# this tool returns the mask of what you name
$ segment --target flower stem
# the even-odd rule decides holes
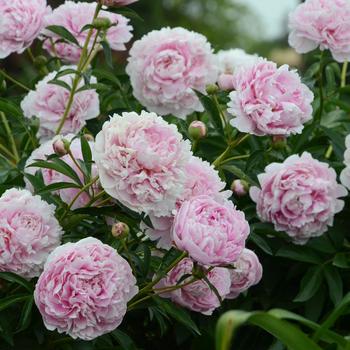
[[[348,61],[345,61],[343,64],[342,68],[341,77],[341,87],[345,87],[346,85],[347,71],[348,65]]]
[[[1,68],[0,70],[0,74],[2,75],[8,80],[25,90],[29,92],[30,91],[32,90],[14,78],[9,75],[4,71]]]
[[[18,163],[20,159],[15,141],[10,127],[7,119],[5,113],[1,112],[0,113],[1,119],[4,125],[6,132],[8,136],[9,140],[12,150],[14,158],[16,161],[16,163]]]

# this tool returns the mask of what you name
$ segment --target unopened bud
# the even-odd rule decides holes
[[[221,90],[227,91],[234,90],[233,75],[231,74],[221,74],[218,79],[218,85]]]
[[[272,148],[276,150],[280,150],[285,148],[287,144],[287,140],[285,136],[282,136],[276,135],[272,137]]]
[[[112,26],[110,25],[112,24],[109,18],[103,17],[98,17],[93,21],[92,26],[97,29],[107,29]]]
[[[234,180],[231,186],[231,189],[234,194],[239,197],[243,197],[244,196],[248,193],[249,189],[249,184],[245,180],[237,179],[235,180]]]
[[[90,142],[94,142],[94,136],[90,134],[84,134],[83,136],[88,142],[92,141]]]
[[[115,237],[121,238],[128,235],[130,231],[129,226],[126,224],[122,222],[116,222],[112,227],[112,235]]]
[[[7,84],[4,78],[0,83],[0,92],[5,92],[7,89]]]
[[[70,145],[70,142],[67,140],[61,137],[58,137],[53,143],[53,149],[56,155],[60,156],[60,157],[65,155],[68,153]]]
[[[34,61],[34,65],[37,67],[41,67],[46,65],[48,61],[46,57],[42,55],[35,57]]]
[[[215,84],[210,84],[206,86],[206,91],[208,95],[212,95],[216,94],[219,90],[219,87]]]
[[[201,121],[196,120],[191,123],[188,130],[190,136],[195,140],[197,140],[203,138],[207,135],[207,128],[205,124]]]

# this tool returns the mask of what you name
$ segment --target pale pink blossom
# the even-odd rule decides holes
[[[175,303],[196,312],[199,312],[205,315],[211,315],[216,308],[220,307],[221,302],[218,297],[208,284],[202,279],[172,291],[164,292],[158,294],[162,297],[171,299]],[[181,280],[185,275],[192,275],[192,271],[194,267],[193,261],[189,258],[185,258],[179,263],[155,286],[156,290],[162,288],[176,287],[177,285],[189,282],[193,277],[193,275]],[[230,291],[230,274],[228,270],[229,269],[217,267],[208,272],[206,276],[209,281],[216,289],[221,299],[224,299]]]
[[[55,207],[45,202],[38,196],[33,196],[29,191],[12,188],[4,193],[0,198],[0,271],[12,272],[28,279],[39,276],[43,268],[45,262],[48,256],[60,243],[61,237],[63,233],[59,224],[55,217]]]
[[[240,131],[260,136],[267,135],[284,135],[297,134],[302,132],[304,124],[312,118],[312,108],[313,94],[309,88],[301,82],[300,78],[296,71],[291,71],[287,65],[279,67],[274,63],[260,58],[257,63],[247,68],[241,68],[234,76],[234,86],[235,90],[230,93],[230,101],[228,105],[228,112],[236,118],[231,120],[231,125]]]
[[[289,44],[299,53],[306,53],[312,51],[318,47],[322,50],[330,50],[334,59],[339,62],[350,61],[350,3],[346,0],[306,0],[295,9],[289,16],[289,26],[290,30],[289,39]]]
[[[295,244],[305,244],[310,238],[320,236],[328,230],[328,227],[333,225],[334,215],[342,210],[344,206],[344,201],[339,199],[347,194],[346,188],[337,183],[337,176],[335,171],[326,164],[314,159],[309,153],[305,152],[300,156],[294,154],[288,158],[282,163],[272,163],[265,168],[265,173],[260,174],[258,178],[261,188],[252,187],[250,191],[251,198],[257,203],[257,213],[262,221],[273,223],[276,231],[285,231],[292,239]]]
[[[248,223],[243,212],[237,210],[231,201],[227,200],[216,200],[206,195],[194,197],[187,201],[183,202],[182,206],[176,213],[172,230],[172,237],[178,249],[186,251],[192,259],[203,265],[215,266],[234,263],[238,258],[245,247],[245,243],[250,231]]]
[[[72,1],[67,1],[58,7],[49,15],[45,17],[45,27],[53,25],[63,26],[74,36],[79,43],[80,47],[70,42],[63,42],[58,35],[47,29],[42,30],[43,47],[53,56],[57,55],[60,58],[69,63],[76,63],[79,61],[84,44],[88,34],[88,30],[81,31],[84,26],[92,23],[96,7],[96,3],[90,3],[82,2],[76,3]],[[126,50],[126,45],[132,37],[132,27],[128,24],[129,20],[122,15],[102,10],[100,10],[98,17],[108,18],[113,25],[107,31],[106,38],[112,50],[121,51]],[[93,39],[89,43],[88,48],[91,50]],[[96,31],[94,31],[92,37],[95,38]],[[51,38],[54,43],[54,48],[52,47]]]
[[[0,11],[1,15],[0,20],[0,59],[6,57],[14,52],[21,53],[32,44],[44,26],[44,16],[50,11],[50,7],[47,7],[47,0],[0,0]]]
[[[153,213],[154,215],[161,216],[169,215],[175,207],[175,202],[182,194],[186,180],[185,173],[185,167],[191,155],[189,142],[184,140],[175,125],[168,124],[165,120],[155,114],[143,111],[140,115],[134,112],[115,115],[103,125],[102,129],[96,137],[95,148],[95,159],[98,167],[101,183],[106,192],[127,207],[137,212]]]
[[[345,169],[341,172],[340,179],[343,185],[350,189],[350,135],[348,135],[345,142],[346,144],[346,150],[344,154],[344,159]]]
[[[26,118],[36,117],[40,120],[39,136],[41,141],[45,141],[54,136],[57,129],[63,116],[69,100],[70,95],[70,91],[64,87],[49,82],[55,78],[57,72],[51,72],[45,78],[38,82],[34,90],[29,92],[21,102],[21,107]],[[99,103],[99,98],[95,89],[88,89],[77,92],[74,96],[73,102],[70,111],[61,131],[61,134],[76,133],[80,131],[86,124],[86,120],[95,118],[100,114]],[[70,73],[57,78],[71,87],[74,74]],[[66,66],[61,68],[60,72],[70,69],[76,70],[76,66]],[[96,83],[97,82],[95,77],[91,77],[90,83]],[[84,83],[82,80],[77,88],[83,87]]]
[[[204,194],[214,198],[223,199],[230,197],[231,193],[230,191],[224,191],[226,184],[221,180],[217,171],[214,167],[207,162],[197,157],[192,156],[186,166],[185,171],[186,181],[184,185],[184,190],[181,196],[176,200],[176,208],[179,209],[184,201],[196,196]],[[157,246],[161,248],[170,248],[172,244],[171,230],[174,219],[174,215],[162,217],[157,217],[153,215],[149,215],[153,228],[149,227],[143,223],[141,227],[150,239],[154,240],[158,240]]]
[[[231,281],[230,294],[225,298],[232,299],[238,297],[238,295],[247,290],[252,286],[258,284],[262,277],[263,269],[261,264],[258,258],[254,252],[250,250],[245,248],[242,253],[238,259],[233,265],[234,269],[229,269],[231,277]]]
[[[32,152],[31,156],[27,160],[25,166],[25,172],[29,174],[33,175],[38,171],[42,172],[43,179],[46,186],[61,182],[65,182],[74,183],[74,180],[63,174],[51,169],[45,168],[30,167],[36,160],[47,160],[47,157],[54,154],[54,150],[53,145],[57,139],[61,139],[61,136],[57,136],[52,139],[44,143],[38,148]],[[78,161],[83,161],[83,157],[81,149],[81,142],[79,137],[76,139],[74,134],[67,134],[64,139],[71,143],[69,148],[74,158]],[[72,205],[72,209],[81,208],[88,204],[92,197],[92,190],[94,190],[95,194],[98,192],[98,186],[96,184],[89,189],[90,195],[86,192],[82,192]],[[54,192],[59,195],[63,202],[69,205],[80,191],[82,189],[78,187],[79,188],[65,188]],[[67,154],[59,158],[69,165],[73,169],[80,179],[81,182],[84,183],[84,176],[68,154]],[[93,163],[91,168],[92,178],[97,176],[97,166]],[[27,189],[33,192],[33,187],[29,181],[25,179]],[[90,148],[93,149],[94,145],[93,141],[89,141]],[[96,201],[94,205],[99,204]]]
[[[211,47],[203,35],[180,28],[164,28],[160,30],[150,32],[140,40],[136,41],[130,51],[129,62],[126,69],[132,84],[134,95],[148,110],[164,115],[171,114],[183,118],[195,111],[203,111],[203,107],[193,90],[197,90],[205,94],[206,85],[215,83],[217,78],[216,60]]]
[[[45,263],[44,270],[37,283],[34,294],[35,302],[42,316],[46,328],[50,330],[56,330],[60,333],[65,333],[75,339],[91,340],[99,336],[112,331],[120,325],[127,310],[127,302],[138,293],[136,280],[128,263],[111,247],[92,237],[88,237],[75,243],[67,243],[59,247],[52,252]]]

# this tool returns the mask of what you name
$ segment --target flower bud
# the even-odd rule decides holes
[[[244,196],[248,193],[249,189],[249,184],[245,180],[237,179],[235,180],[234,180],[231,186],[231,189],[234,194],[239,197],[243,197]]]
[[[97,29],[108,29],[112,24],[109,18],[103,17],[98,17],[93,21],[92,26]]]
[[[195,140],[197,140],[205,137],[207,133],[207,128],[205,124],[201,121],[196,120],[191,123],[188,130],[190,136]]]
[[[7,89],[7,84],[5,79],[3,79],[0,83],[0,92],[5,92]]]
[[[271,143],[272,148],[276,150],[280,150],[284,149],[287,145],[287,140],[285,136],[282,136],[276,135],[272,137],[272,145]]]
[[[219,90],[219,87],[215,84],[210,84],[206,86],[206,91],[208,95],[212,95],[216,94]]]
[[[53,143],[53,149],[56,155],[57,155],[60,157],[65,155],[68,153],[70,145],[70,142],[67,140],[61,137],[58,137]]]
[[[37,67],[42,67],[46,65],[48,61],[46,57],[42,55],[35,57],[34,61],[34,65]]]
[[[221,90],[230,91],[230,90],[234,90],[233,79],[233,75],[231,74],[221,74],[218,79],[218,85]]]
[[[94,136],[91,134],[84,134],[83,137],[89,142],[94,142]]]
[[[117,238],[121,238],[126,236],[129,234],[130,230],[128,225],[122,222],[116,222],[112,227],[112,231],[111,231],[113,236]]]

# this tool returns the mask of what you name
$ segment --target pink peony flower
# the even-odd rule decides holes
[[[98,167],[101,183],[106,192],[129,208],[137,212],[153,213],[154,215],[161,216],[169,215],[174,208],[176,200],[182,194],[185,181],[184,169],[191,155],[189,142],[183,140],[182,136],[177,130],[176,126],[169,124],[155,114],[143,111],[140,116],[134,112],[115,115],[103,125],[102,131],[96,136],[95,149],[95,159]]]
[[[344,154],[344,163],[346,167],[343,170],[340,176],[340,179],[343,185],[350,189],[350,136],[349,134],[346,138],[346,150]]]
[[[57,72],[50,72],[44,79],[37,83],[36,90],[29,92],[25,97],[21,103],[21,107],[25,117],[30,118],[36,116],[40,121],[39,136],[42,141],[46,141],[55,135],[55,132],[62,118],[68,102],[70,93],[66,88],[48,83],[55,78]],[[85,125],[87,120],[97,117],[100,113],[99,104],[99,98],[97,92],[92,89],[79,91],[75,94],[72,106],[68,117],[65,122],[61,132],[63,134],[79,132]],[[74,74],[68,74],[57,78],[71,86]],[[61,68],[61,71],[68,69],[76,69],[76,66],[66,66]],[[91,77],[91,83],[96,83],[96,77]],[[83,81],[79,84],[79,88],[84,85]]]
[[[139,1],[137,0],[100,0],[100,2],[102,5],[109,6],[126,6],[133,3]]]
[[[193,89],[205,93],[206,85],[215,83],[217,76],[217,69],[214,56],[210,45],[204,36],[181,28],[163,28],[158,31],[153,31],[144,36],[141,40],[136,41],[130,51],[129,62],[126,69],[131,81],[135,97],[146,107],[151,111],[164,115],[171,114],[183,118],[195,111],[203,111],[203,108]]]
[[[65,61],[72,63],[76,63],[79,61],[82,49],[88,34],[88,30],[81,31],[84,26],[92,23],[96,7],[96,4],[83,2],[76,3],[72,1],[66,1],[64,4],[58,7],[49,15],[45,19],[45,26],[56,25],[65,27],[77,40],[81,47],[79,47],[72,43],[62,42],[60,37],[56,34],[47,29],[42,30],[42,37],[44,41],[43,46],[52,56],[56,55]],[[97,16],[107,18],[113,23],[117,23],[108,29],[106,38],[112,50],[122,51],[126,49],[125,44],[129,42],[132,37],[132,27],[128,25],[129,20],[121,15],[106,11],[101,10]],[[54,48],[51,46],[50,37],[54,42]],[[91,49],[93,40],[90,40],[89,47]],[[95,38],[95,31],[92,37]]]
[[[252,187],[250,191],[251,198],[257,203],[257,212],[262,221],[273,223],[276,231],[285,231],[292,239],[295,244],[305,244],[310,238],[319,236],[326,232],[329,226],[332,226],[334,215],[342,210],[345,202],[338,197],[346,196],[347,192],[343,186],[337,184],[336,175],[335,171],[326,164],[314,159],[309,153],[305,152],[301,156],[293,155],[288,158],[282,163],[272,163],[265,168],[265,173],[259,175],[258,178],[261,186],[261,190],[256,187]]]
[[[75,339],[91,340],[99,336],[112,331],[120,325],[127,310],[127,303],[138,291],[136,280],[128,263],[111,247],[90,236],[75,243],[67,243],[59,247],[52,252],[45,263],[44,270],[37,283],[34,294],[35,302],[43,318],[46,328],[50,330],[56,330],[60,333],[65,333]]]
[[[198,280],[190,284],[175,290],[161,293],[160,296],[166,298],[170,298],[175,303],[196,312],[199,312],[205,315],[211,315],[216,308],[220,307],[220,301],[216,295],[204,280]],[[164,288],[173,287],[179,284],[183,284],[191,280],[192,276],[181,280],[182,277],[186,275],[191,275],[194,265],[193,261],[189,258],[185,258],[169,272],[167,276],[160,281],[154,288]],[[221,298],[224,299],[230,291],[230,274],[227,268],[216,267],[209,272],[206,277],[209,281],[216,289]]]
[[[4,193],[0,198],[0,271],[12,272],[28,279],[39,276],[43,268],[45,262],[50,252],[60,245],[60,240],[63,233],[61,228],[55,217],[55,207],[46,203],[38,196],[33,196],[29,191],[12,188]]]
[[[242,253],[238,259],[234,264],[234,269],[230,269],[231,280],[231,284],[230,293],[227,297],[227,299],[233,299],[243,292],[249,289],[250,287],[259,283],[262,277],[263,270],[259,260],[255,253],[250,250],[245,248]]]
[[[176,204],[177,209],[179,209],[184,201],[196,196],[204,194],[219,199],[225,199],[231,196],[231,191],[223,191],[226,185],[220,178],[218,173],[213,166],[199,158],[194,156],[192,156],[186,166],[185,171],[186,180],[182,196],[177,199]],[[171,230],[174,219],[174,215],[163,217],[157,217],[153,215],[149,215],[154,228],[149,227],[144,224],[141,225],[141,230],[142,228],[151,240],[158,240],[157,247],[168,249],[172,246]]]
[[[329,49],[334,59],[339,62],[350,61],[350,3],[346,0],[307,0],[301,4],[290,14],[289,19],[290,34],[289,35],[289,44],[299,53],[306,53],[312,51],[318,47],[322,50]]]
[[[0,59],[6,57],[14,52],[21,53],[27,48],[29,47],[39,34],[44,25],[44,16],[50,11],[50,7],[47,7],[47,3],[46,0],[15,0],[11,1],[3,0],[0,3],[0,11],[1,15],[0,22]]]
[[[32,152],[31,156],[26,160],[25,169],[26,173],[33,175],[40,170],[42,174],[45,186],[60,182],[64,182],[75,183],[72,179],[63,174],[51,169],[44,168],[30,167],[36,160],[46,160],[48,156],[55,153],[53,146],[56,140],[62,136],[57,136],[52,139],[44,143],[38,148]],[[65,136],[66,140],[71,141],[70,150],[76,160],[83,160],[83,155],[82,155],[80,138],[74,138],[75,134],[69,134]],[[72,209],[82,208],[89,203],[92,194],[92,190],[94,190],[95,194],[98,193],[98,186],[94,185],[90,191],[91,195],[85,192],[81,193],[77,200],[72,204]],[[69,205],[76,195],[80,192],[80,188],[68,188],[64,189],[61,189],[56,192],[64,202]],[[82,173],[74,163],[70,156],[67,154],[60,158],[73,169],[79,177],[82,183],[84,183],[84,178]],[[92,177],[97,176],[97,168],[95,164],[92,164]],[[33,187],[27,179],[25,179],[27,189],[33,192]],[[89,143],[91,149],[93,149],[94,144],[91,140]],[[99,203],[96,201],[95,205]]]
[[[194,197],[189,200],[184,202],[178,211],[175,216],[172,232],[172,237],[178,249],[186,251],[192,259],[203,265],[213,266],[217,265],[232,264],[238,259],[245,245],[245,241],[249,234],[249,225],[246,220],[243,212],[236,210],[232,202],[225,200],[219,201],[205,195]]]
[[[245,69],[241,68],[234,76],[234,86],[236,91],[231,92],[228,112],[236,117],[230,123],[240,131],[260,136],[265,135],[287,135],[299,133],[303,130],[303,124],[310,120],[312,116],[312,108],[313,94],[306,85],[302,83],[298,74],[294,71],[289,71],[287,64],[277,68],[276,64],[260,58],[256,64]]]

